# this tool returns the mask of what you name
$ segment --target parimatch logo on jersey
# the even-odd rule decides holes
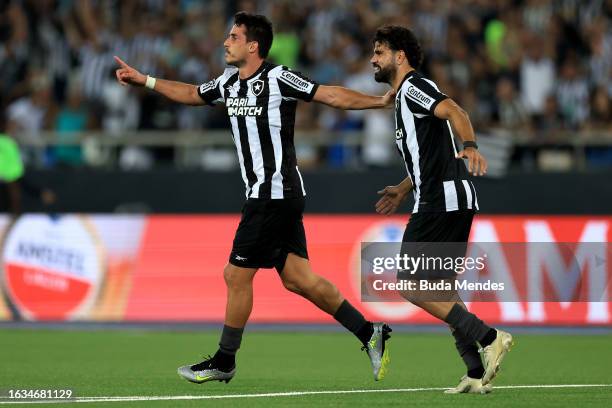
[[[259,106],[249,106],[248,103],[249,98],[241,97],[230,97],[226,99],[226,105],[229,116],[260,116],[263,111],[263,107]]]

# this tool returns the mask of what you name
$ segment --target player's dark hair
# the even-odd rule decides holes
[[[234,17],[234,24],[238,26],[245,26],[246,30],[246,36],[248,41],[254,41],[258,42],[258,53],[261,58],[265,58],[267,57],[273,41],[273,33],[272,24],[264,15],[251,14],[244,12],[237,12]]]
[[[423,51],[416,37],[412,31],[404,27],[393,25],[385,25],[378,28],[374,37],[373,42],[378,42],[382,44],[386,44],[392,51],[403,51],[408,59],[410,64],[413,68],[418,69],[423,61]]]

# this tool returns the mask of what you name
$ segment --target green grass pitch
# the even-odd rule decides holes
[[[7,389],[73,389],[76,397],[213,395],[274,393],[300,391],[429,388],[455,386],[464,370],[450,335],[394,333],[390,343],[391,366],[384,381],[374,383],[367,357],[356,340],[349,333],[276,333],[247,331],[239,354],[237,376],[228,384],[217,382],[199,385],[186,382],[176,375],[178,365],[196,362],[204,353],[214,353],[218,339],[217,332],[99,331],[63,331],[2,329],[0,333],[0,389],[5,395]],[[468,407],[566,406],[570,407],[611,406],[612,387],[592,388],[499,388],[489,395],[446,395],[438,390],[426,390],[341,394],[281,396],[228,399],[100,402],[81,404],[44,404],[35,406],[134,407],[202,407],[249,406],[258,407],[313,406],[380,407],[426,405],[438,407]],[[532,335],[516,335],[516,345],[508,355],[494,386],[557,384],[612,384],[612,336]]]

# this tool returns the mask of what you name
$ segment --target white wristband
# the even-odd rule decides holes
[[[156,81],[156,78],[155,78],[148,75],[147,76],[145,84],[145,87],[150,89],[154,89]]]

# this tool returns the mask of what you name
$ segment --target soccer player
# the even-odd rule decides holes
[[[388,186],[378,193],[382,195],[376,206],[376,212],[389,215],[394,212],[412,189],[416,201],[402,241],[420,249],[428,247],[426,243],[452,242],[463,244],[460,256],[464,256],[474,214],[478,207],[476,192],[461,159],[467,159],[469,172],[476,176],[486,173],[487,162],[478,150],[472,126],[466,112],[437,88],[436,84],[417,72],[423,57],[421,48],[413,33],[409,29],[398,26],[383,26],[377,30],[374,39],[374,51],[371,60],[376,81],[389,83],[396,92],[395,108],[396,144],[409,176],[396,186]],[[467,373],[450,393],[488,393],[491,389],[490,382],[495,376],[502,360],[512,344],[512,337],[509,333],[491,328],[467,310],[455,291],[440,301],[414,293],[402,292],[405,298],[449,325],[456,342],[457,349],[467,368]],[[454,272],[449,276],[428,276],[429,271],[419,270],[416,276],[400,271],[397,279],[454,279]],[[455,144],[453,129],[463,143],[463,149],[458,150]],[[484,362],[480,359],[478,343],[480,344]]]
[[[240,12],[235,15],[234,24],[224,44],[226,63],[231,66],[220,76],[199,86],[155,78],[142,74],[115,56],[120,68],[115,73],[120,83],[148,87],[177,102],[190,105],[210,105],[225,103],[230,120],[233,140],[236,146],[247,198],[224,273],[227,290],[226,316],[218,350],[214,355],[197,364],[179,367],[178,374],[191,382],[200,383],[217,380],[229,382],[236,373],[235,355],[241,344],[244,328],[251,312],[253,301],[252,281],[259,268],[276,268],[285,288],[302,296],[332,316],[360,340],[370,359],[375,380],[383,379],[389,358],[385,345],[391,330],[385,323],[371,323],[345,299],[331,282],[312,272],[309,262],[302,219],[305,192],[301,175],[297,166],[294,142],[294,126],[297,100],[314,101],[342,109],[382,108],[393,104],[393,91],[383,96],[369,96],[340,87],[319,85],[296,71],[265,61],[273,40],[272,26],[266,17]]]

